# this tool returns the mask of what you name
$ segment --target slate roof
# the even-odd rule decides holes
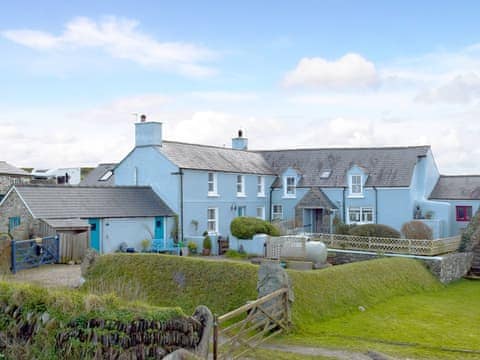
[[[31,174],[8,163],[4,161],[0,161],[0,174],[24,176],[31,176]]]
[[[364,168],[368,175],[366,186],[391,187],[406,187],[410,185],[415,165],[419,157],[427,155],[431,146],[414,146],[410,147],[388,147],[366,148],[334,148],[312,149],[257,151],[258,154],[262,155],[274,171],[279,175],[289,168],[295,169],[302,175],[297,187],[310,187],[314,186],[325,187],[338,187],[347,186],[347,171],[354,165]],[[320,177],[322,172],[331,170],[330,176],[324,179]],[[281,182],[277,179],[273,187],[281,187]]]
[[[186,169],[207,170],[237,173],[260,174],[275,174],[269,165],[261,155],[255,152],[203,145],[167,141],[163,141],[161,146],[156,147],[159,151],[180,168]]]
[[[43,221],[55,229],[70,229],[79,228],[77,229],[86,228],[90,228],[90,226],[87,219],[44,219]]]
[[[47,219],[85,218],[134,217],[173,216],[173,212],[155,193],[150,187],[119,186],[113,187],[87,187],[60,185],[14,185],[17,191],[24,200],[36,218]]]
[[[337,209],[337,208],[324,193],[322,190],[316,187],[313,187],[305,194],[296,206],[296,207],[301,208],[318,208],[333,209]]]
[[[85,177],[79,184],[81,186],[115,186],[114,178],[114,174],[107,180],[100,180],[108,171],[113,171],[117,164],[113,163],[103,163],[105,164],[100,164],[95,168],[88,173]]]
[[[454,200],[480,200],[480,175],[473,175],[451,176],[441,175],[429,198],[431,199]]]

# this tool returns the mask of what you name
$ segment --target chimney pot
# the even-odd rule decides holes
[[[238,130],[238,137],[241,138],[243,137],[243,132],[240,128],[240,130]]]
[[[143,114],[140,116],[140,121],[142,122],[146,122],[147,117],[145,116],[147,115]]]

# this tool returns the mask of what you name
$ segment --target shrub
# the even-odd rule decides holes
[[[350,229],[350,235],[361,236],[386,237],[389,238],[400,238],[400,233],[396,230],[386,225],[378,224],[366,224],[362,225],[358,225]]]
[[[141,241],[141,245],[142,251],[146,252],[147,251],[151,248],[151,240],[146,238]]]
[[[273,236],[279,236],[280,232],[274,225],[266,221],[257,218],[251,217],[237,217],[231,222],[230,226],[231,234],[240,239],[250,239],[256,234],[265,234]]]
[[[475,246],[479,243],[480,239],[480,208],[473,217],[467,227],[462,231],[461,238],[461,242],[459,248],[459,252],[465,252],[472,251]]]
[[[197,252],[197,244],[195,242],[191,241],[189,241],[187,245],[190,254],[196,254]]]
[[[248,256],[244,251],[242,254],[242,252],[231,249],[229,249],[225,254],[225,255],[227,258],[238,259],[244,259],[248,258]]]
[[[402,224],[401,232],[405,238],[410,239],[425,239],[429,240],[433,238],[433,233],[431,228],[427,225],[421,221],[412,221]]]
[[[212,248],[212,242],[210,237],[207,232],[203,240],[203,249],[211,250]]]

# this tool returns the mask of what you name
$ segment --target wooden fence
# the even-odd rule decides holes
[[[215,317],[213,335],[213,359],[237,359],[248,352],[253,350],[266,340],[288,329],[289,319],[288,288],[283,288],[247,304],[219,317]]]
[[[379,252],[388,253],[418,255],[433,256],[456,251],[460,245],[461,237],[459,236],[430,240],[391,238],[371,237],[331,234],[314,234],[310,236],[312,241],[321,241],[326,244],[328,248],[351,250],[358,250]]]

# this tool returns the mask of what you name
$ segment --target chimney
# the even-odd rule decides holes
[[[238,130],[238,137],[232,139],[232,149],[239,150],[247,150],[248,148],[248,139],[244,137],[243,136],[243,132],[242,130]]]
[[[146,115],[142,114],[140,117],[140,122],[135,123],[135,146],[162,146],[162,122],[155,122],[147,121]]]

